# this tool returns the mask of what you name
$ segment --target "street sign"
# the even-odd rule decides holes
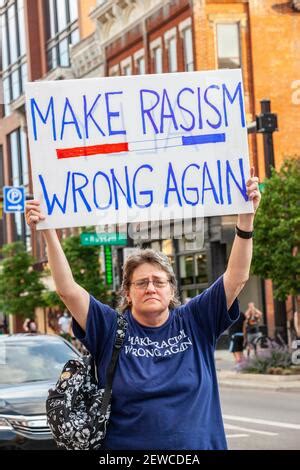
[[[24,212],[25,208],[25,189],[24,187],[20,187],[4,186],[3,189],[4,211],[5,213],[9,213]]]
[[[105,271],[105,276],[106,284],[108,285],[112,285],[113,283],[113,269],[112,254],[112,250],[110,246],[105,244],[104,249]]]
[[[104,245],[121,245],[123,246],[127,244],[127,233],[109,233],[83,232],[80,236],[80,241],[81,245],[87,246]]]

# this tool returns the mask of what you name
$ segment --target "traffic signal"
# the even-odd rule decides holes
[[[262,113],[256,117],[256,131],[260,133],[273,133],[273,132],[278,130],[277,115],[273,113],[267,113],[269,112],[265,113]]]

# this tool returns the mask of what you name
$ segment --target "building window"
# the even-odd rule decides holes
[[[24,86],[27,79],[26,46],[25,30],[24,11],[24,0],[14,0],[2,7],[1,15],[2,51],[2,73],[3,87],[4,115],[10,114],[10,103],[19,97],[24,91]]]
[[[51,70],[59,66],[62,67],[70,67],[69,46],[77,43],[80,39],[78,21],[78,5],[77,0],[47,0],[47,50],[48,70]]]
[[[184,59],[184,63],[185,71],[194,71],[194,67],[193,48],[192,31],[190,27],[185,29],[182,32],[183,43]]]
[[[20,128],[15,131],[9,134],[9,140],[10,152],[12,168],[12,186],[25,186],[28,190],[29,182],[29,174],[28,165],[27,148],[26,135]]]
[[[132,60],[130,56],[129,58],[127,58],[121,62],[121,71],[122,75],[131,75],[132,73]]]
[[[171,263],[174,270],[175,270],[175,262],[173,245],[173,241],[170,239],[166,239],[164,240],[160,239],[154,241],[154,240],[142,243],[142,247],[143,249],[147,248],[151,248],[153,250],[161,252],[168,256],[169,260]]]
[[[162,51],[162,49],[160,46],[153,49],[153,59],[154,73],[163,73]]]
[[[137,73],[140,75],[145,74],[145,61],[144,57],[140,57],[139,59],[138,57],[136,64],[137,62]]]
[[[6,234],[6,227],[5,220],[3,216],[3,203],[1,200],[0,205],[0,216],[1,214],[0,221],[0,244],[1,248],[7,241]],[[3,147],[4,146],[0,145],[0,187],[3,188],[4,184],[4,174],[3,155]]]
[[[0,187],[3,188],[4,184],[4,173],[3,156],[3,147],[4,146],[0,145]]]
[[[109,76],[118,76],[120,75],[120,71],[119,64],[117,64],[109,68],[109,73],[108,71]]]
[[[195,280],[197,284],[204,284],[208,283],[207,261],[206,253],[195,254]]]
[[[207,253],[204,252],[200,253],[191,253],[187,255],[182,255],[179,257],[180,269],[180,275],[181,285],[184,286],[188,285],[193,286],[201,284],[207,284],[208,282],[207,261],[206,254]]]
[[[217,50],[218,68],[238,68],[241,66],[240,49],[240,42],[239,23],[230,23],[226,24],[216,24],[217,44]]]
[[[131,67],[130,65],[126,65],[123,69],[123,75],[131,75]]]
[[[29,191],[29,176],[27,152],[27,146],[26,135],[20,128],[8,135],[9,141],[9,146],[11,165],[12,186],[24,186],[28,195]],[[21,240],[26,242],[27,248],[30,246],[30,230],[26,224],[23,214],[17,212],[14,216],[14,224],[15,240]]]
[[[177,70],[177,41],[175,36],[168,41],[168,58],[169,72],[176,72]]]

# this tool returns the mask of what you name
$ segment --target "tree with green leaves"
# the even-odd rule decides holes
[[[273,169],[271,177],[264,181],[263,197],[255,219],[254,256],[253,254],[252,269],[253,273],[273,281],[273,287],[274,297],[280,300],[285,300],[288,295],[297,296],[299,303],[300,269],[300,158],[292,158],[285,161],[279,171]]]
[[[23,242],[16,242],[4,245],[1,250],[3,258],[0,265],[0,309],[5,314],[12,314],[19,315],[23,317],[32,317],[36,307],[42,307],[46,305],[43,296],[45,287],[41,280],[42,273],[33,269],[34,259],[26,250]]]
[[[104,282],[99,261],[99,247],[95,246],[84,246],[80,244],[80,236],[70,236],[62,240],[62,246],[71,268],[75,281],[79,284],[91,294],[105,304],[110,301],[110,298],[108,290]],[[63,310],[65,307],[55,292],[51,291],[46,293],[46,299],[48,306],[58,306]]]

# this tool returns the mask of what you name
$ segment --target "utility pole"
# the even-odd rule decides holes
[[[271,169],[275,167],[273,136],[274,132],[278,131],[278,126],[277,115],[271,112],[271,104],[269,99],[264,99],[260,101],[261,107],[261,114],[255,117],[257,119],[248,125],[248,133],[261,133],[263,136],[264,160],[265,166],[265,174],[267,178],[271,178]],[[285,302],[274,299],[274,309],[275,331],[281,334],[287,340],[286,318],[287,318]],[[265,298],[265,291],[264,282],[262,279],[262,287],[264,311],[266,307]]]

